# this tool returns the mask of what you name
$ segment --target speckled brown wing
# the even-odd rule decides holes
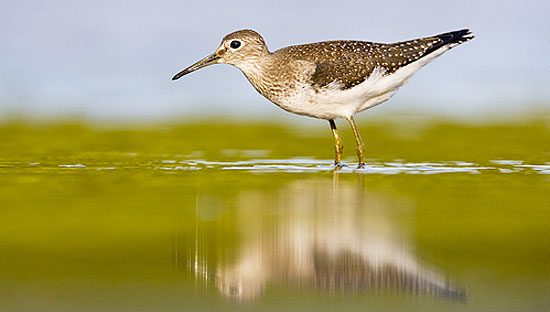
[[[343,48],[337,57],[325,59],[319,59],[316,63],[316,68],[311,77],[312,84],[317,87],[324,87],[334,82],[339,83],[342,89],[348,89],[361,83],[367,79],[372,73],[376,67],[384,68],[386,74],[390,74],[402,67],[421,58],[429,48],[440,39],[435,38],[425,38],[405,42],[390,44],[383,44],[367,42],[355,42],[351,41],[331,42],[325,43],[331,45],[338,45]]]
[[[429,37],[389,44],[376,43],[359,41],[336,41],[324,42],[310,45],[318,51],[313,60],[317,66],[311,77],[311,82],[314,87],[322,88],[332,83],[338,83],[341,89],[348,89],[365,81],[372,73],[377,66],[385,69],[385,74],[390,74],[402,67],[414,62],[447,44],[458,44],[471,39],[469,30],[462,30]]]

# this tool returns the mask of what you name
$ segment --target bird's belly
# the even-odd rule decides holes
[[[282,97],[274,101],[278,106],[290,112],[301,115],[322,119],[335,119],[335,118],[351,116],[360,104],[356,101],[343,100],[340,90],[336,90],[322,93],[313,91],[303,90],[299,90],[293,94],[285,97]]]
[[[360,85],[350,89],[343,90],[332,88],[316,92],[313,88],[302,88],[285,97],[281,97],[273,101],[278,106],[292,113],[323,119],[348,118],[356,113],[384,102],[392,96],[396,90],[392,89],[382,92],[372,92],[366,88],[365,90],[357,89]]]

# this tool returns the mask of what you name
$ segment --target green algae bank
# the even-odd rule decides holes
[[[472,124],[432,121],[406,126],[388,122],[366,123],[360,126],[367,144],[367,169],[357,171],[352,134],[343,129],[346,167],[334,172],[332,165],[332,140],[326,128],[301,128],[272,124],[204,122],[194,124],[105,127],[77,122],[31,123],[13,121],[0,123],[0,311],[337,311],[442,311],[541,311],[550,309],[550,128],[548,120],[535,118],[507,122]]]

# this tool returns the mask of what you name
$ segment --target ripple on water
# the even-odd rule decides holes
[[[431,174],[458,173],[478,174],[487,173],[525,173],[550,174],[550,165],[547,163],[540,165],[525,164],[521,161],[512,160],[512,161],[503,160],[501,161],[491,161],[491,166],[462,161],[440,162],[403,162],[399,161],[383,162],[369,161],[365,169],[356,169],[355,164],[351,163],[340,168],[338,172],[347,173],[378,174],[422,174],[426,175]],[[164,162],[156,168],[162,170],[222,170],[264,172],[316,172],[333,171],[334,167],[331,160],[318,160],[306,158],[296,158],[292,159],[255,159],[244,161],[219,161],[197,160],[186,160],[178,161],[176,165],[168,165]]]
[[[60,164],[59,167],[62,168],[86,168],[87,166],[83,164],[77,163],[79,164]]]
[[[106,163],[56,162],[52,163],[32,162],[0,162],[0,169],[5,170],[15,169],[34,170],[44,169],[49,170],[65,170],[69,169],[73,172],[78,170],[109,171],[121,171],[138,169],[145,170],[177,172],[182,171],[242,171],[263,173],[278,172],[298,173],[303,172],[329,172],[334,170],[333,160],[320,160],[308,158],[274,159],[255,159],[235,161],[213,161],[201,159],[183,159],[171,158],[169,159],[160,159],[154,162],[136,163]],[[408,162],[401,160],[388,161],[386,162],[371,160],[364,169],[356,169],[356,163],[352,162],[343,165],[338,171],[342,173],[380,174],[388,175],[403,174],[425,175],[438,174],[450,174],[454,173],[471,174],[497,173],[502,174],[550,174],[550,163],[546,162],[542,164],[529,164],[519,160],[492,160],[484,164],[462,161],[432,162]]]

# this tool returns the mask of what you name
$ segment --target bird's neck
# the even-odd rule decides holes
[[[269,90],[270,90],[272,86],[272,82],[269,74],[272,70],[272,54],[268,53],[251,58],[236,65],[243,73],[260,94],[269,99],[271,99]]]

